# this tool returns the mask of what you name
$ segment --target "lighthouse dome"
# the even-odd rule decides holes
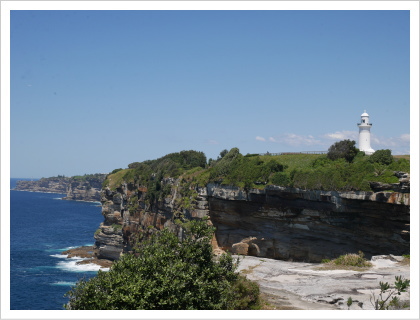
[[[368,117],[369,116],[366,112],[366,111],[360,116],[363,117]]]

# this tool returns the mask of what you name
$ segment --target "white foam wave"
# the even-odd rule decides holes
[[[89,258],[82,258],[78,256],[68,257],[67,255],[59,254],[55,254],[53,255],[49,255],[52,257],[62,259],[75,260],[79,261],[84,260]]]
[[[78,264],[76,263],[85,259],[75,257],[74,258],[66,259],[66,261],[61,261],[56,264],[57,268],[67,271],[72,272],[88,272],[90,271],[95,272],[100,270],[103,271],[108,271],[109,269],[110,268],[105,268],[93,263],[85,264]]]
[[[59,254],[55,254],[53,255],[49,255],[52,257],[63,259],[67,258],[67,255]]]
[[[53,283],[50,285],[65,286],[75,286],[76,284],[76,282],[64,281],[58,281]]]
[[[60,251],[66,251],[72,249],[78,248],[78,246],[69,246],[71,247],[67,247],[62,249],[57,249]]]

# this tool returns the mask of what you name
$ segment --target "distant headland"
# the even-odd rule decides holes
[[[18,180],[16,183],[16,187],[12,190],[21,191],[65,194],[67,195],[62,199],[66,200],[89,201],[100,201],[100,193],[102,186],[102,184],[106,177],[106,174],[86,174],[82,176],[71,176],[73,177],[60,176],[45,178],[30,181],[26,180]]]

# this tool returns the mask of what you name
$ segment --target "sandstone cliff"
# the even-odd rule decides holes
[[[160,180],[161,188],[167,188],[171,191],[162,198],[151,201],[147,199],[147,188],[132,184],[123,183],[114,190],[106,188],[101,191],[102,212],[105,220],[95,234],[97,258],[116,260],[121,253],[131,251],[134,241],[140,234],[167,227],[180,234],[182,230],[177,223],[183,219],[207,218],[216,228],[213,244],[215,249],[248,255],[278,259],[288,259],[318,262],[325,258],[333,258],[345,253],[363,251],[368,258],[373,255],[388,254],[400,255],[410,253],[409,227],[410,223],[410,194],[406,192],[374,192],[358,191],[340,192],[305,190],[269,185],[262,189],[253,189],[246,191],[237,187],[209,183],[204,187],[188,187],[179,179],[166,179]]]
[[[100,201],[100,192],[102,188],[102,184],[105,179],[106,175],[104,174],[97,174],[93,175],[89,175],[72,177],[67,185],[66,192],[66,197],[62,198],[65,200],[92,201]]]

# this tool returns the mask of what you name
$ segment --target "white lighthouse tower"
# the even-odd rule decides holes
[[[369,116],[366,112],[366,109],[363,114],[361,116],[361,123],[358,123],[359,131],[359,150],[365,152],[366,155],[370,155],[374,153],[376,151],[371,148],[370,141],[370,128],[372,127],[372,123],[369,123]]]

